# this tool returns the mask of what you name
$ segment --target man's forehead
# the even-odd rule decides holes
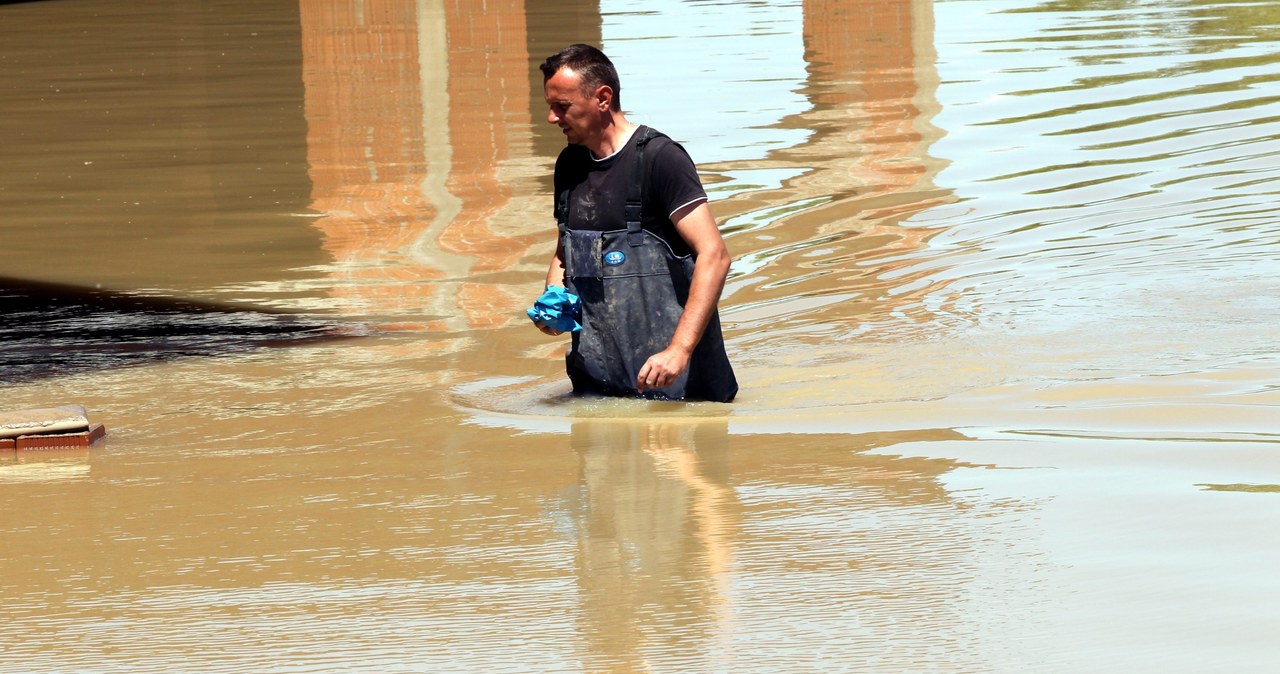
[[[567,65],[560,67],[552,77],[577,83],[581,81],[581,75],[571,67]]]
[[[580,75],[566,66],[560,69],[546,81],[545,86],[548,92],[554,91],[560,94],[577,94],[581,92],[582,86],[582,79]]]

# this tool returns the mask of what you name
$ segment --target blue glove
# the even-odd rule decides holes
[[[576,320],[580,315],[580,301],[578,296],[568,292],[561,286],[548,286],[545,291],[526,312],[529,317],[534,323],[545,325],[561,332],[578,332],[583,328]]]

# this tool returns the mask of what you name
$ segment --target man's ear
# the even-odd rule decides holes
[[[595,99],[598,105],[604,111],[610,110],[614,93],[609,85],[600,85],[595,92]]]

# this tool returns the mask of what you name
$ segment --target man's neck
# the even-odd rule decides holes
[[[616,112],[611,115],[611,121],[602,129],[598,140],[587,147],[596,159],[601,159],[607,157],[621,150],[629,140],[637,127],[629,122],[621,112]]]

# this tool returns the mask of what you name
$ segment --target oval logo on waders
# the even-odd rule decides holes
[[[617,266],[623,264],[627,258],[623,252],[614,250],[616,251],[610,251],[604,255],[604,261],[606,265],[613,266]]]

